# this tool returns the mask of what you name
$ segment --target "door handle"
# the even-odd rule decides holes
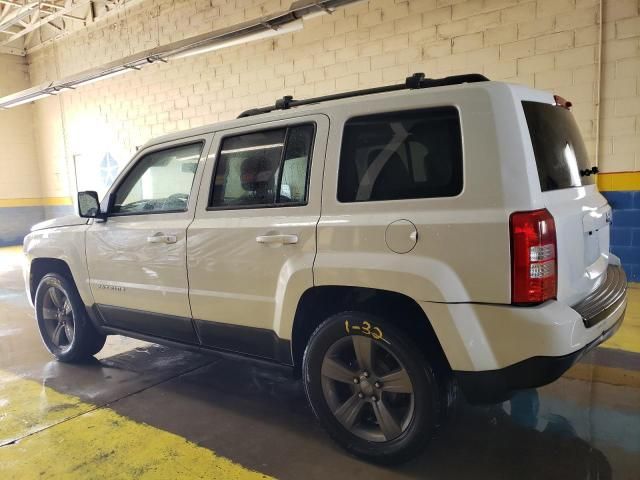
[[[158,232],[152,236],[147,237],[147,243],[159,243],[172,244],[177,242],[177,235],[166,235],[162,232]]]
[[[256,242],[264,244],[296,244],[298,241],[298,236],[293,234],[270,234],[266,235],[256,236]]]

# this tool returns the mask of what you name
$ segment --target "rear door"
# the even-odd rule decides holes
[[[325,115],[312,115],[227,130],[215,134],[211,157],[216,159],[208,164],[203,177],[195,219],[188,229],[187,252],[190,302],[194,321],[203,345],[287,362],[291,361],[289,345],[291,326],[298,300],[304,291],[314,285],[312,269],[316,251],[316,227],[320,214],[323,166],[329,120]]]
[[[544,204],[554,218],[556,227],[558,255],[558,299],[572,305],[579,301],[605,278],[609,254],[609,224],[611,220],[611,209],[606,200],[598,191],[592,169],[593,165],[589,157],[575,119],[568,109],[554,104],[525,100],[522,104],[531,142],[532,153],[535,159]]]

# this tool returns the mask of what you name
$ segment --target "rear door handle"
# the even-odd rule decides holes
[[[172,244],[177,242],[177,235],[166,235],[162,232],[158,232],[151,236],[147,237],[147,243],[159,243]]]
[[[293,234],[270,234],[268,235],[262,235],[256,237],[256,242],[264,244],[296,244],[298,241],[298,236]]]

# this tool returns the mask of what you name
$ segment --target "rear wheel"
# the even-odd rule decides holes
[[[97,331],[87,316],[84,305],[73,283],[65,277],[56,273],[51,273],[44,276],[38,286],[35,296],[35,308],[38,325],[42,339],[47,349],[60,360],[69,362],[80,361],[90,357],[101,350],[106,340],[106,336]]]
[[[388,322],[360,312],[343,312],[328,319],[317,328],[310,340],[304,356],[303,367],[305,387],[310,404],[323,426],[334,439],[350,452],[373,462],[389,464],[406,461],[421,452],[433,434],[438,418],[440,393],[432,368],[408,335]]]

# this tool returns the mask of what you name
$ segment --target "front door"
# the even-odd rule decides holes
[[[287,362],[291,360],[289,346],[292,322],[298,300],[304,291],[313,286],[312,268],[316,250],[315,229],[319,219],[324,155],[329,122],[326,116],[315,115],[216,132],[211,152],[216,152],[216,159],[205,169],[201,190],[210,194],[200,195],[195,219],[188,229],[187,253],[192,313],[197,330],[204,345]]]
[[[193,137],[188,139],[152,147],[138,154],[128,170],[120,176],[112,190],[115,194],[115,201],[106,222],[97,221],[87,230],[86,251],[91,289],[98,309],[107,326],[187,342],[198,343],[192,323],[188,295],[188,284],[186,266],[186,229],[193,219],[197,199],[198,177],[205,163],[200,159],[208,147],[207,137]]]

